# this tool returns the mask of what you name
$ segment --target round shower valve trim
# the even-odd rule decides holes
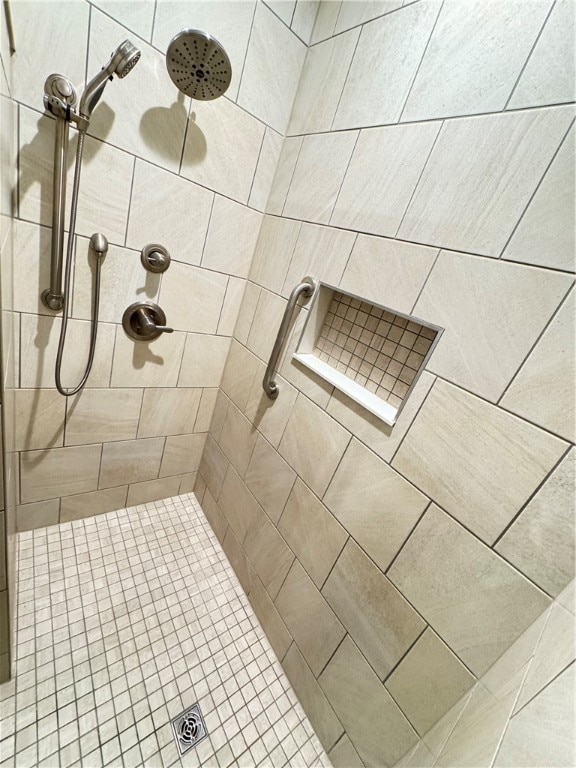
[[[141,301],[133,304],[128,307],[123,314],[122,323],[124,330],[128,336],[137,341],[151,341],[158,338],[163,333],[171,333],[175,330],[170,327],[166,326],[166,316],[163,310],[156,303],[149,301]]]
[[[153,273],[162,273],[166,271],[170,265],[171,259],[170,255],[167,249],[163,245],[153,243],[145,246],[141,252],[141,262],[145,269]]]

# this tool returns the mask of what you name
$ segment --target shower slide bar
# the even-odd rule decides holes
[[[285,343],[298,299],[302,296],[308,299],[313,295],[316,285],[314,281],[311,277],[305,277],[299,284],[295,286],[290,295],[285,310],[266,370],[262,384],[265,393],[271,399],[276,399],[278,395],[279,389],[278,385],[274,380],[277,365]]]

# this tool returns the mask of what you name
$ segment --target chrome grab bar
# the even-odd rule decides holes
[[[265,393],[271,399],[276,399],[278,395],[279,389],[278,384],[273,380],[280,355],[284,346],[297,301],[302,296],[309,299],[314,292],[316,285],[314,281],[311,277],[306,277],[291,291],[280,326],[265,373],[262,384]]]

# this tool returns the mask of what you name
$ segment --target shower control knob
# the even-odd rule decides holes
[[[122,321],[123,327],[127,335],[132,338],[139,341],[151,341],[157,338],[163,333],[171,333],[175,330],[170,327],[166,326],[166,317],[164,312],[157,304],[147,301],[140,301],[129,306],[124,312]]]
[[[171,261],[170,255],[167,249],[163,246],[159,244],[149,244],[144,247],[141,252],[141,262],[145,269],[153,273],[161,273],[167,270]]]

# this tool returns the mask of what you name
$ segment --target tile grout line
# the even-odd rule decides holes
[[[359,29],[358,35],[350,60],[339,97],[335,107],[333,115],[330,122],[329,133],[334,132],[334,126],[347,84],[354,61],[361,37],[364,31],[364,26],[362,25]],[[331,43],[334,38],[333,36],[326,41]],[[339,16],[342,6],[341,3],[338,16]]]
[[[330,226],[333,217],[337,207],[338,200],[339,200],[342,189],[344,186],[348,172],[352,163],[353,158],[360,136],[361,132],[359,129],[343,175],[333,204],[326,225]]]

